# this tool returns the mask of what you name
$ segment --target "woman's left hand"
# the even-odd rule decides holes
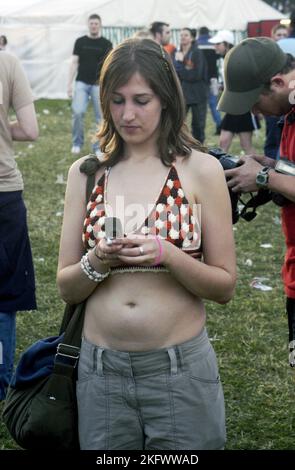
[[[126,264],[135,265],[154,266],[163,263],[165,254],[164,246],[165,240],[161,239],[158,237],[143,237],[145,238],[131,237],[130,236],[122,239],[113,240],[113,244],[118,243],[123,246],[118,253],[118,258]]]

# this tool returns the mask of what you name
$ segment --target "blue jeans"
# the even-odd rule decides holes
[[[221,120],[222,120],[220,112],[217,109],[218,97],[215,95],[209,92],[209,95],[208,102],[212,116],[213,119],[216,125],[216,127],[219,127],[221,124]]]
[[[192,114],[192,125],[191,123],[192,133],[193,137],[202,143],[204,143],[205,139],[206,113],[207,115],[207,99],[199,103],[189,104],[186,108],[188,113],[189,108],[191,108]]]
[[[93,105],[96,125],[100,122],[101,118],[101,114],[99,100],[99,86],[95,85],[91,85],[80,81],[75,81],[75,89],[72,104],[72,109],[73,113],[72,120],[72,142],[74,146],[82,147],[84,143],[84,119],[85,113],[87,109],[90,98]],[[96,141],[92,146],[94,151],[98,150],[99,146]]]
[[[279,118],[276,116],[265,116],[266,130],[266,137],[264,145],[264,154],[268,157],[274,159],[279,159],[280,144],[282,129],[278,124]]]
[[[0,401],[5,399],[6,393],[7,388],[10,382],[13,370],[14,357],[15,353],[16,333],[16,312],[0,312]]]

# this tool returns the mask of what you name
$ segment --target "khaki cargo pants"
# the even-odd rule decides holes
[[[79,434],[81,450],[187,450],[220,449],[224,447],[226,435],[224,401],[215,354],[204,329],[200,335],[182,344],[169,348],[143,352],[124,352],[105,349],[95,345],[83,339],[78,370],[77,392],[79,419]]]

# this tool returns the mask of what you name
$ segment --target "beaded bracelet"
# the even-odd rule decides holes
[[[163,249],[161,240],[158,235],[157,237],[156,235],[155,239],[158,245],[159,251],[159,252],[156,258],[154,265],[155,266],[159,265],[161,262],[162,255],[163,253]]]
[[[80,263],[81,268],[82,270],[86,275],[89,279],[97,283],[100,283],[110,275],[110,270],[104,273],[100,273],[94,270],[92,266],[90,265],[89,260],[88,253],[86,253],[86,254],[82,256]]]

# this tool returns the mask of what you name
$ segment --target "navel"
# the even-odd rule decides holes
[[[133,302],[129,302],[125,304],[127,305],[125,306],[129,306],[128,307],[132,308],[136,307],[137,304]]]

